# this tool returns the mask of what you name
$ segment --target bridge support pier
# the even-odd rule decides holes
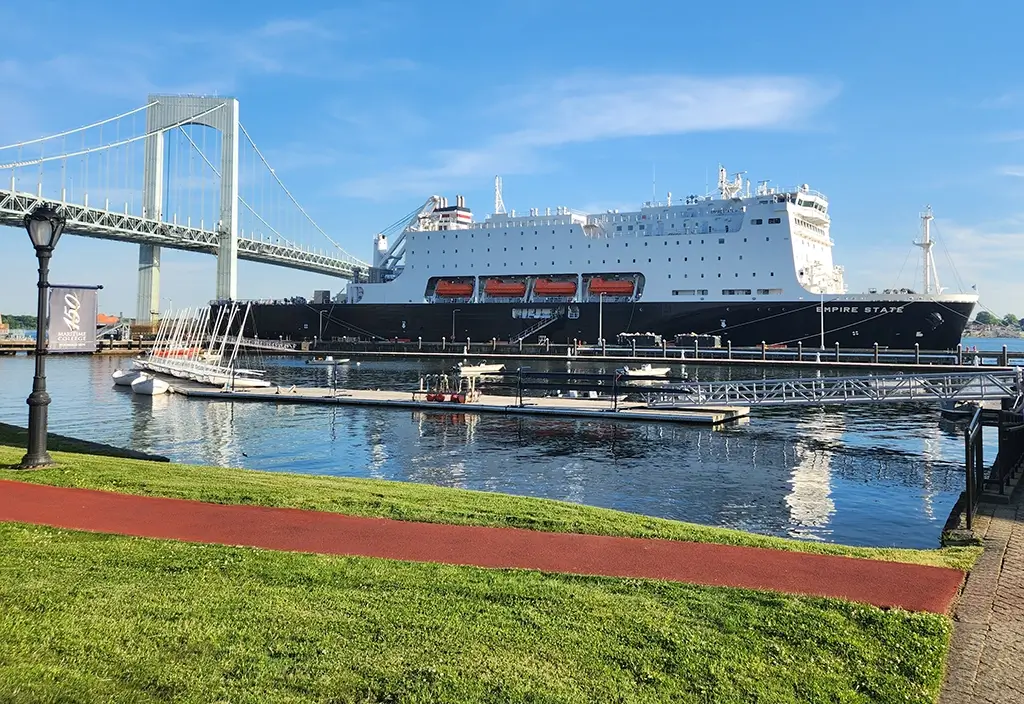
[[[140,244],[138,286],[137,313],[136,319],[140,322],[153,322],[159,318],[160,284],[160,247],[153,245]]]

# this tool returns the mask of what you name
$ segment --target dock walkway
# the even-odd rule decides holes
[[[954,613],[954,632],[940,704],[1019,704],[1024,701],[1024,497],[1019,490],[1010,505],[983,504],[975,519],[974,533],[983,539],[985,551],[970,573]]]
[[[749,408],[714,405],[696,408],[674,409],[654,409],[643,403],[620,400],[615,408],[611,400],[596,400],[581,398],[524,397],[522,406],[516,397],[481,394],[478,400],[468,403],[426,401],[410,391],[394,391],[292,387],[277,387],[248,389],[224,390],[176,380],[172,382],[172,391],[190,398],[272,403],[295,403],[385,407],[465,413],[497,413],[509,415],[552,416],[715,425],[744,418],[749,414]]]

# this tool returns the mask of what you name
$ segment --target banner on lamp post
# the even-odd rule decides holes
[[[51,287],[49,293],[49,304],[47,332],[47,349],[49,353],[96,352],[97,291],[95,287]]]

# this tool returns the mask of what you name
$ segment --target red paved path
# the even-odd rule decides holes
[[[0,479],[0,521],[12,521],[115,534],[303,552],[363,556],[497,568],[519,568],[568,573],[668,580],[834,597],[881,606],[946,614],[957,594],[964,573],[951,569],[757,548],[663,540],[550,533],[520,529],[460,526],[369,518],[294,509],[214,504],[176,499],[135,496],[94,490],[61,488]]]

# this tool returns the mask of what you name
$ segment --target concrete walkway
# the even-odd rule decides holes
[[[1024,503],[1019,492],[1016,501],[1008,505],[983,505],[975,521],[975,533],[984,540],[985,552],[971,572],[954,613],[954,632],[940,704],[1021,704],[1024,700]]]

